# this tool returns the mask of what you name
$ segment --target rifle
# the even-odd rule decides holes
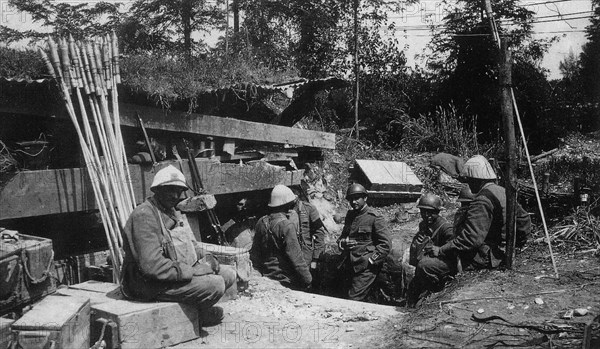
[[[154,154],[154,150],[151,145],[149,138],[142,120],[139,114],[140,113],[136,111],[136,116],[140,126],[141,130],[142,130],[146,145],[148,148],[149,154],[152,161],[154,167],[157,163],[156,158]]]
[[[187,140],[183,140],[186,147],[188,160],[190,168],[192,179],[192,188],[196,195],[199,195],[207,193],[203,187],[196,161],[191,149]],[[204,211],[207,215],[207,217],[215,235],[216,240],[218,245],[226,245],[227,243],[225,236],[218,218],[212,208],[209,208]]]

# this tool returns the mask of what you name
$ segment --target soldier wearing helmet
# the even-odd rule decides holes
[[[410,247],[409,264],[416,267],[415,275],[409,286],[407,304],[413,307],[426,292],[441,290],[448,279],[456,274],[456,259],[436,257],[430,256],[429,254],[433,246],[441,246],[454,237],[452,225],[439,215],[442,205],[440,198],[436,195],[432,193],[426,193],[421,196],[418,202],[417,206],[420,210],[422,220],[419,225],[419,230],[413,239]]]
[[[383,217],[367,205],[367,191],[362,185],[354,183],[350,185],[347,191],[346,198],[349,202],[352,209],[347,214],[341,235],[337,242],[343,253],[343,266],[345,266],[345,273],[349,299],[361,301],[367,297],[381,269],[383,262],[393,246],[389,236],[389,229]]]
[[[492,167],[485,157],[477,155],[469,159],[465,164],[461,175],[475,195],[466,212],[464,220],[457,225],[455,229],[456,233],[455,237],[442,246],[433,248],[432,254],[436,256],[448,256],[457,253],[464,269],[477,268],[496,268],[504,261],[506,240],[506,196],[504,188],[496,184],[496,174]],[[531,231],[531,223],[528,213],[517,203],[516,214],[516,224],[517,246],[521,246],[525,243],[527,236]]]
[[[186,303],[199,307],[208,318],[202,320],[202,325],[220,321],[223,317],[222,309],[212,306],[222,297],[226,289],[234,285],[237,272],[228,266],[221,266],[213,256],[202,249],[195,238],[186,218],[175,206],[183,199],[182,195],[188,188],[183,173],[170,164],[156,173],[150,188],[154,195],[135,208],[126,223],[123,234],[125,256],[123,264],[121,285],[123,293],[126,297],[143,301],[166,301]]]
[[[296,195],[287,187],[283,185],[277,185],[272,190],[269,203],[270,213],[260,218],[255,228],[256,232],[254,240],[253,253],[257,266],[263,275],[279,281],[284,285],[294,288],[303,289],[308,288],[312,282],[312,278],[308,265],[304,259],[298,234],[297,218],[290,218],[296,214],[293,208],[297,199]]]

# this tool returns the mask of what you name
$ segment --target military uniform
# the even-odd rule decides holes
[[[317,262],[324,250],[325,228],[318,212],[314,205],[298,200],[298,201],[294,209],[298,215],[291,216],[290,218],[297,217],[298,219],[297,225],[299,230],[299,239],[305,262],[309,264],[312,262]]]
[[[458,254],[464,268],[470,267],[479,268],[497,268],[505,258],[506,224],[506,196],[504,188],[492,182],[485,184],[477,194],[467,210],[464,222],[456,228],[456,236],[440,248],[440,256]],[[531,221],[529,215],[521,206],[517,204],[516,215],[516,224],[517,246],[524,244],[531,229]]]
[[[268,277],[279,281],[283,284],[295,287],[303,288],[309,286],[312,280],[308,265],[303,258],[302,252],[298,238],[296,225],[287,215],[281,212],[276,212],[262,217],[258,222],[256,226],[256,231],[253,249],[258,268],[262,274]]]
[[[357,245],[348,250],[343,250],[344,258],[348,280],[348,298],[354,300],[364,300],[368,294],[377,276],[381,269],[383,262],[393,246],[389,236],[389,230],[387,224],[382,216],[369,206],[365,205],[359,212],[349,211],[346,217],[344,227],[338,242],[338,246],[343,249],[343,240],[357,241]]]
[[[123,235],[125,257],[122,268],[122,291],[129,298],[144,301],[173,301],[192,304],[204,308],[208,308],[217,302],[228,288],[236,282],[236,271],[225,265],[221,266],[219,274],[215,275],[209,265],[199,260],[205,253],[198,245],[184,215],[177,210],[164,208],[152,197],[134,209],[125,226]],[[203,275],[199,275],[200,267]]]
[[[457,261],[456,256],[432,257],[425,255],[425,250],[427,246],[441,246],[454,237],[453,226],[442,217],[437,215],[436,220],[430,225],[423,221],[419,225],[419,231],[413,239],[410,247],[409,264],[415,266],[416,268],[414,277],[409,287],[408,297],[410,302],[415,303],[418,299],[423,291],[436,291],[443,287],[446,280],[451,276],[455,275],[457,270]]]

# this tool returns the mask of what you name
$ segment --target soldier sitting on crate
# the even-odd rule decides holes
[[[301,247],[298,227],[295,222],[299,221],[297,217],[289,218],[297,213],[293,209],[297,196],[287,187],[283,185],[276,185],[272,191],[269,204],[270,214],[261,217],[256,225],[256,230],[253,247],[253,253],[257,267],[263,275],[279,281],[283,284],[292,288],[305,289],[311,285],[312,277],[308,265],[304,259]]]
[[[363,301],[369,294],[382,267],[383,263],[392,247],[392,243],[389,236],[389,228],[384,218],[378,213],[367,205],[367,199],[368,195],[366,189],[361,184],[351,184],[347,191],[346,198],[349,202],[352,209],[347,214],[341,235],[337,242],[339,247],[342,251],[343,259],[341,267],[345,267],[346,287],[348,291],[348,299]]]
[[[199,248],[185,216],[175,206],[183,199],[182,195],[188,188],[183,173],[170,165],[157,172],[150,188],[154,195],[134,209],[124,228],[124,247],[125,255],[122,270],[122,292],[128,298],[144,301],[164,301],[185,303],[197,306],[200,310],[201,325],[210,325],[223,319],[223,310],[218,307],[212,307],[235,282],[237,273],[230,267],[226,265],[221,266],[213,256]]]
[[[417,206],[420,210],[422,220],[419,225],[419,230],[413,239],[410,247],[409,264],[416,267],[415,274],[408,288],[407,306],[413,306],[428,292],[441,290],[446,282],[457,272],[457,267],[456,256],[434,257],[428,255],[434,246],[440,247],[454,237],[453,225],[444,218],[439,215],[442,204],[440,198],[436,195],[432,193],[425,193],[419,200]]]

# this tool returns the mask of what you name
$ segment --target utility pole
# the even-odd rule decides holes
[[[505,144],[505,148],[508,160],[507,164],[505,181],[506,199],[506,268],[512,269],[515,248],[516,236],[516,222],[515,218],[516,206],[516,176],[515,172],[517,159],[516,148],[516,142],[512,96],[512,55],[508,48],[505,40],[502,40],[499,55],[499,72],[501,95],[501,111],[503,120]]]
[[[356,139],[359,139],[359,63],[358,32],[358,14],[359,0],[354,0],[354,51],[354,62],[355,84],[355,123]]]

